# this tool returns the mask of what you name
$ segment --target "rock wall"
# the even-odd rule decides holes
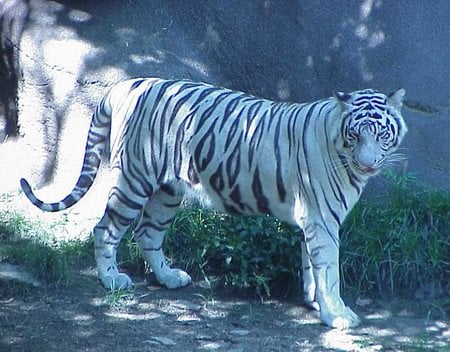
[[[244,91],[271,99],[298,101],[307,101],[329,96],[335,91],[348,91],[370,86],[388,93],[401,86],[406,89],[408,99],[423,105],[403,111],[410,130],[404,145],[405,170],[417,173],[419,180],[432,186],[450,189],[450,103],[450,40],[450,2],[446,0],[428,2],[368,0],[347,0],[336,2],[320,0],[298,1],[244,1],[233,0],[211,1],[135,0],[131,1],[5,0],[0,5],[1,54],[0,65],[0,118],[3,137],[10,136],[0,147],[0,161],[3,166],[0,190],[5,192],[17,189],[19,176],[27,176],[40,186],[51,183],[61,188],[55,199],[71,188],[79,172],[90,116],[96,103],[108,86],[126,78],[140,76],[155,76],[199,80]]]

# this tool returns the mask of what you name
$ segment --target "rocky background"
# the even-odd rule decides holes
[[[160,76],[166,78],[189,78],[248,92],[265,98],[303,102],[329,96],[335,91],[348,91],[369,87],[388,93],[399,87],[406,88],[409,107],[403,111],[410,130],[403,146],[405,162],[399,166],[399,172],[415,172],[419,181],[433,187],[450,190],[450,1],[374,0],[243,1],[235,0],[208,1],[202,0],[180,1],[166,0],[86,1],[2,0],[0,4],[0,155],[1,166],[0,193],[18,190],[18,178],[26,176],[39,187],[51,185],[45,195],[46,200],[59,198],[72,188],[80,169],[90,117],[96,103],[109,86],[127,78],[139,76]]]

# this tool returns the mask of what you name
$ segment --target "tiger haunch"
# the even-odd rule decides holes
[[[47,211],[58,211],[73,205],[87,192],[95,177],[108,137],[111,145],[111,164],[118,174],[110,193],[104,215],[94,229],[95,251],[99,275],[104,286],[112,288],[131,288],[131,280],[117,269],[116,250],[125,231],[136,218],[141,217],[134,234],[145,258],[161,283],[171,288],[187,285],[191,280],[188,274],[178,269],[171,269],[166,263],[162,249],[165,232],[186,194],[201,191],[215,209],[232,214],[269,214],[289,223],[298,225],[303,230],[302,257],[305,301],[308,305],[320,309],[321,320],[329,326],[343,328],[359,325],[359,318],[344,304],[339,291],[339,228],[348,213],[357,201],[368,179],[392,158],[407,129],[400,112],[405,91],[401,89],[388,96],[373,90],[363,90],[305,104],[283,103],[257,98],[244,93],[188,81],[173,81],[154,78],[140,78],[116,84],[105,96],[95,111],[90,127],[82,170],[73,191],[59,203],[44,203],[35,197],[27,181],[21,180],[22,190],[36,206]]]

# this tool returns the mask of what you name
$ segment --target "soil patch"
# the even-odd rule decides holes
[[[171,290],[149,285],[143,280],[136,283],[136,289],[131,293],[109,293],[101,288],[92,272],[77,274],[77,283],[67,287],[44,286],[40,287],[12,288],[11,282],[0,282],[0,351],[184,351],[403,351],[448,351],[450,334],[448,321],[430,318],[433,314],[422,311],[416,302],[409,301],[381,302],[364,301],[364,307],[355,307],[356,312],[362,316],[363,322],[360,327],[346,331],[332,330],[322,325],[318,318],[318,313],[304,308],[299,301],[261,300],[241,297],[225,292],[214,292],[204,287],[203,282],[197,282],[183,289]]]

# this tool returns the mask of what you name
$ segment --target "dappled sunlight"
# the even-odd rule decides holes
[[[81,323],[85,322],[89,322],[89,321],[93,320],[93,316],[90,314],[76,314],[73,318],[73,320]]]
[[[27,343],[23,337],[27,326],[42,326],[26,335],[28,339],[33,339],[39,343],[49,342],[59,346],[59,350],[65,350],[67,343],[73,348],[92,351],[116,350],[139,351],[143,348],[161,350],[171,347],[174,351],[215,350],[237,350],[252,351],[252,348],[285,351],[313,351],[325,349],[349,351],[378,351],[386,349],[397,350],[442,350],[448,341],[449,327],[447,322],[438,321],[413,320],[389,313],[384,308],[377,316],[375,308],[370,308],[370,314],[361,314],[364,318],[361,327],[347,330],[330,329],[319,322],[317,312],[307,310],[296,302],[271,300],[264,302],[250,298],[244,299],[231,295],[211,296],[212,292],[203,288],[197,283],[180,290],[166,290],[139,282],[135,291],[117,295],[115,299],[108,298],[111,294],[104,290],[71,287],[64,290],[50,291],[31,291],[25,301],[19,298],[0,301],[0,346],[23,346]],[[23,317],[26,313],[26,322],[11,329],[7,323]]]
[[[378,311],[365,315],[365,319],[370,321],[371,320],[378,320],[387,319],[391,317],[393,313],[387,310],[378,310]]]
[[[43,58],[49,66],[47,75],[53,75],[53,95],[54,103],[59,104],[64,104],[68,98],[73,99],[74,89],[77,85],[77,82],[81,76],[84,69],[85,62],[99,54],[102,51],[92,46],[92,45],[77,38],[73,30],[65,28],[59,28],[58,31],[63,36],[59,38],[49,38],[46,42],[42,44]],[[65,66],[60,66],[62,61]]]
[[[340,330],[336,329],[331,329],[325,332],[320,335],[320,339],[321,343],[320,343],[323,347],[343,350],[348,351],[358,350],[361,347],[358,343],[362,337],[353,335],[351,331]]]
[[[151,63],[159,63],[157,64],[164,62],[161,59],[153,55],[146,55],[132,54],[131,53],[130,58],[134,64],[141,65]]]
[[[210,75],[208,66],[204,63],[198,60],[196,60],[189,58],[181,58],[180,56],[179,60],[188,67],[197,71],[203,76],[207,79]]]
[[[67,14],[67,16],[71,21],[80,23],[84,23],[89,21],[92,20],[92,15],[89,13],[88,12],[76,9],[70,9]]]
[[[116,312],[113,311],[105,313],[106,316],[112,318],[122,320],[139,321],[154,320],[158,318],[161,318],[161,314],[151,312],[139,314],[135,314],[123,312]]]

